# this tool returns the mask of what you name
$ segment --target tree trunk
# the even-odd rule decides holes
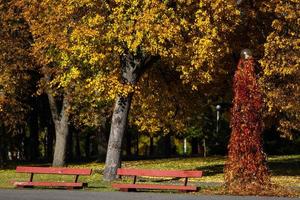
[[[111,128],[105,166],[103,179],[107,181],[113,181],[116,177],[116,172],[118,167],[120,167],[120,161],[122,142],[124,133],[127,126],[127,120],[130,108],[133,93],[129,93],[129,94],[122,96],[117,97],[115,106],[112,118]],[[120,58],[121,66],[120,73],[121,71],[121,80],[124,85],[128,84],[135,86],[138,80],[142,73],[158,59],[158,57],[149,56],[145,54],[139,49],[136,53],[132,53],[128,51],[125,51]]]
[[[68,135],[69,131],[68,129],[69,115],[68,110],[70,105],[67,97],[67,93],[63,98],[63,100],[60,112],[58,110],[58,106],[51,92],[52,91],[47,91],[48,99],[53,121],[54,122],[55,130],[55,137],[56,135],[55,144],[53,161],[52,165],[55,166],[64,166],[66,161],[66,153],[67,147],[66,149]]]
[[[56,123],[55,126],[56,137],[55,142],[54,154],[52,166],[64,166],[66,161],[66,152],[67,148],[66,148],[68,133],[68,124],[66,120],[61,120],[61,121]]]
[[[203,157],[207,157],[207,150],[206,139],[204,136],[203,141]]]
[[[262,131],[263,133],[263,100],[259,85],[256,79],[255,66],[255,60],[246,51],[242,51],[241,55],[243,56],[240,60],[235,73],[233,83],[233,106],[231,110],[231,122],[230,120],[231,134],[228,146],[228,158],[224,169],[225,185],[228,190],[234,192],[241,192],[258,193],[270,189],[271,183],[267,163],[266,155],[263,150]]]
[[[119,97],[117,98],[113,114],[111,129],[108,145],[105,167],[104,172],[104,180],[109,181],[114,180],[116,177],[116,173],[117,169],[120,167],[121,159],[120,161],[121,151],[122,141],[125,130],[127,124],[127,120],[131,102],[132,98],[132,94],[130,94],[126,97]]]
[[[80,142],[79,133],[78,135],[78,130],[76,130],[75,133],[75,152],[77,160],[80,160],[81,158]]]
[[[150,145],[149,149],[150,147],[149,151],[149,155],[152,156],[153,156],[154,152],[154,141],[153,136],[150,136]]]
[[[32,107],[33,105],[33,109],[31,113],[30,114],[29,120],[30,140],[29,144],[30,146],[30,152],[29,159],[32,161],[36,160],[39,156],[39,129],[38,122],[37,105],[37,101],[35,97],[33,100],[34,101]]]
[[[91,144],[90,141],[90,133],[87,133],[85,139],[85,156],[88,161],[90,158],[90,151],[91,153],[90,144]]]

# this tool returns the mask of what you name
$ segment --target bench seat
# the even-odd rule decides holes
[[[130,169],[118,168],[117,173],[120,177],[127,176],[133,177],[133,183],[114,183],[113,182],[112,187],[120,190],[125,192],[132,191],[136,191],[136,189],[147,189],[170,190],[175,190],[187,192],[188,191],[196,191],[198,190],[197,186],[195,186],[187,185],[188,181],[188,178],[198,178],[202,177],[202,171],[198,171],[178,170],[167,170],[145,169]],[[170,177],[178,179],[184,178],[184,184],[182,185],[164,184],[153,184],[136,183],[138,177]]]
[[[125,184],[119,183],[121,184],[115,183],[117,184],[112,184],[112,187],[118,189],[118,188],[124,191],[124,189],[155,189],[168,190],[172,190],[189,191],[197,191],[197,187],[195,186],[191,186],[173,185],[168,185],[150,184]]]
[[[87,186],[87,183],[78,182],[79,176],[87,176],[91,175],[92,171],[91,169],[66,168],[48,167],[35,167],[21,166],[17,166],[16,171],[18,173],[25,173],[30,174],[29,180],[27,181],[16,181],[12,184],[17,187],[32,187],[36,186],[45,187],[64,187],[70,189],[77,189],[82,188]],[[53,181],[33,181],[33,178],[34,174],[43,174],[64,175],[62,176],[67,175],[74,176],[74,180],[73,182]]]

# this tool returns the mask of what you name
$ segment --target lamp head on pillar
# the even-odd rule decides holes
[[[253,57],[252,53],[250,49],[244,49],[242,50],[240,55],[242,59],[251,59]]]

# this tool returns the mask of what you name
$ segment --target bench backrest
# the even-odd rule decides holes
[[[27,173],[46,174],[55,174],[74,175],[91,175],[92,171],[91,169],[84,169],[70,168],[66,168],[48,167],[33,167],[21,166],[17,166],[16,171],[16,172],[23,173]]]
[[[117,170],[117,174],[119,175],[136,176],[141,176],[160,177],[174,177],[187,178],[194,177],[192,178],[202,177],[202,171],[193,171],[175,170],[162,170],[144,169],[128,169],[120,168]]]

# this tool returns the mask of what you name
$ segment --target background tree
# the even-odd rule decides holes
[[[39,64],[40,68],[39,70],[43,77],[40,84],[41,92],[45,92],[48,98],[53,122],[55,127],[55,144],[54,151],[53,166],[62,166],[66,163],[67,140],[69,133],[69,128],[71,109],[75,102],[74,100],[77,92],[81,91],[77,88],[89,83],[87,82],[88,73],[85,73],[91,64],[87,61],[86,54],[77,56],[81,53],[76,42],[76,31],[81,30],[88,34],[92,34],[89,28],[89,24],[82,18],[90,16],[88,14],[94,14],[93,10],[89,6],[90,1],[83,1],[79,3],[72,1],[62,0],[60,1],[19,1],[24,8],[24,15],[29,25],[34,41],[32,52]]]
[[[262,136],[263,127],[262,114],[263,103],[262,99],[262,95],[258,86],[254,69],[254,60],[249,50],[243,50],[241,54],[242,58],[239,63],[236,73],[235,73],[233,86],[234,92],[233,107],[231,111],[232,113],[230,125],[232,129],[231,135],[228,147],[228,158],[225,169],[225,182],[229,190],[236,192],[241,192],[243,191],[256,193],[269,184],[270,180],[266,163],[266,156],[263,151]]]
[[[300,53],[299,46],[300,42],[299,9],[300,4],[299,1],[291,0],[286,1],[274,1],[266,3],[263,8],[266,13],[271,13],[275,16],[272,22],[272,30],[268,36],[265,44],[264,45],[264,56],[260,61],[263,69],[263,73],[261,79],[264,91],[266,95],[266,103],[268,112],[266,112],[266,116],[276,122],[277,128],[286,138],[291,138],[300,131],[300,109],[299,105],[300,93],[300,82],[299,78],[300,72],[300,62],[299,57]]]
[[[34,106],[36,99],[33,95],[36,89],[35,87],[38,77],[35,72],[34,74],[35,62],[30,53],[31,49],[32,37],[27,24],[22,15],[22,11],[17,5],[17,1],[11,0],[13,1],[0,1],[0,78],[0,103],[1,131],[0,135],[1,147],[2,148],[1,153],[2,157],[6,157],[9,150],[13,157],[18,157],[18,159],[36,159],[38,152],[38,146],[36,138],[39,136],[35,128],[38,121],[31,115],[37,110]],[[31,131],[28,143],[27,140],[28,136],[26,136],[26,125]],[[27,151],[29,145],[35,145],[30,148],[30,152]]]
[[[217,1],[213,2],[207,1],[203,1],[199,2],[193,1],[186,3],[180,1],[164,2],[150,0],[146,1],[115,1],[110,4],[109,26],[107,34],[109,40],[113,46],[115,57],[121,57],[119,64],[122,83],[134,86],[149,66],[158,59],[174,61],[170,63],[174,70],[178,70],[181,74],[181,78],[185,80],[185,83],[192,83],[195,90],[199,84],[211,80],[210,72],[214,71],[215,64],[223,55],[227,53],[227,44],[226,40],[234,28],[238,21],[239,12],[235,9],[234,2]],[[113,117],[104,176],[105,180],[114,180],[117,168],[120,166],[120,156],[122,140],[126,126],[130,106],[133,93],[129,92],[128,94],[119,96],[116,102]]]
[[[110,141],[108,147],[107,161],[104,178],[113,179],[120,162],[121,145],[126,125],[133,92],[137,82],[146,70],[158,59],[168,60],[173,69],[178,71],[185,83],[192,83],[194,90],[200,83],[209,82],[212,78],[210,74],[216,71],[216,65],[228,52],[228,39],[238,21],[239,12],[235,8],[233,1],[217,1],[213,2],[204,0],[200,2],[194,1],[184,3],[180,1],[165,2],[155,1],[122,1],[96,2],[89,0],[79,2],[68,0],[39,2],[35,1],[26,2],[27,8],[25,15],[30,25],[35,42],[33,53],[38,59],[40,64],[43,68],[42,73],[46,75],[44,80],[47,87],[49,102],[65,102],[67,106],[71,104],[72,95],[70,94],[82,74],[96,74],[89,81],[97,79],[100,92],[107,90],[109,98],[116,98],[115,110],[113,116]],[[61,140],[57,137],[57,141],[61,141],[63,145],[67,134],[66,120],[59,121],[70,117],[65,113],[66,109],[59,109],[64,107],[59,103],[51,107],[54,114],[56,127],[63,126],[56,131],[65,130]],[[60,165],[65,162],[61,153]],[[98,73],[90,69],[99,69]],[[53,99],[53,94],[56,94],[56,99]],[[64,152],[63,147],[59,152]]]

